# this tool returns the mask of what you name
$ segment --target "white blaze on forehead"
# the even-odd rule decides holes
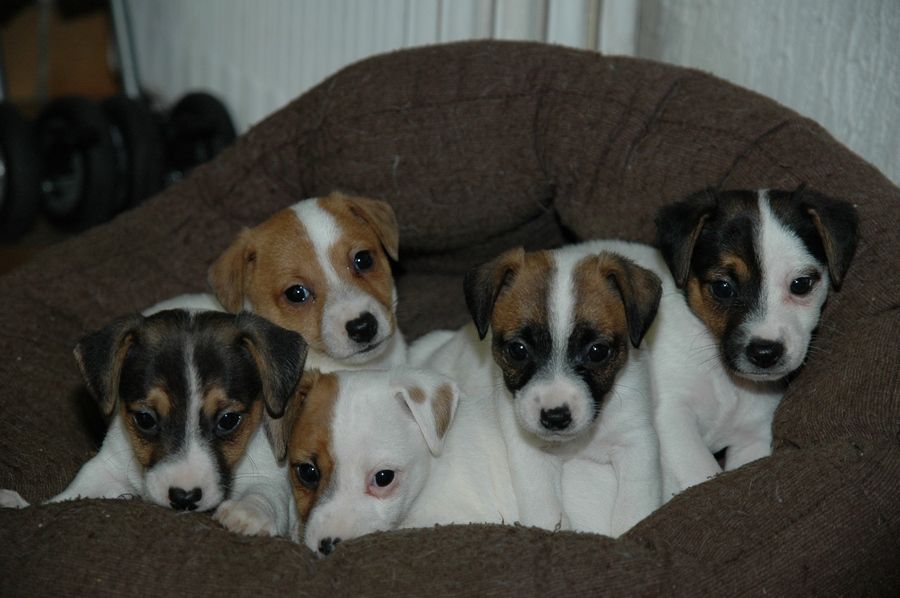
[[[314,249],[317,261],[321,266],[330,285],[337,289],[341,284],[341,280],[334,268],[329,258],[331,246],[340,238],[342,231],[339,224],[332,214],[319,205],[319,198],[301,201],[291,207],[304,227]]]
[[[568,339],[572,331],[575,302],[574,273],[575,266],[584,256],[578,252],[563,249],[552,252],[553,260],[555,267],[549,293],[547,306],[552,343],[552,360],[556,369],[563,367],[567,362],[566,354]]]

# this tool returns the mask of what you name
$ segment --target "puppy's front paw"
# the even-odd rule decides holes
[[[0,507],[5,508],[22,508],[30,506],[28,502],[22,498],[20,494],[14,490],[0,489]]]
[[[245,500],[226,500],[219,505],[212,517],[227,529],[233,532],[246,535],[263,535],[276,536],[278,532],[276,521],[274,517],[264,509],[257,505]]]

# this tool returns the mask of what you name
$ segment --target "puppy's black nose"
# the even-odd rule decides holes
[[[549,430],[562,430],[569,426],[572,420],[571,414],[568,405],[562,406],[547,410],[542,409],[540,415],[540,420],[542,425]]]
[[[764,368],[768,368],[776,364],[783,354],[784,350],[783,344],[779,342],[760,339],[752,339],[746,349],[746,355],[750,362],[759,367]]]
[[[196,510],[198,507],[197,503],[202,499],[202,488],[196,487],[189,491],[176,487],[170,487],[168,493],[171,507],[176,510]]]
[[[326,537],[321,540],[318,548],[320,553],[324,555],[329,555],[335,549],[336,545],[340,543],[340,538],[336,538]]]
[[[378,332],[378,324],[374,315],[368,312],[364,312],[361,316],[346,323],[346,329],[350,338],[359,343],[366,343],[372,340]]]

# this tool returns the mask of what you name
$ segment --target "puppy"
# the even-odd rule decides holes
[[[431,367],[458,380],[465,397],[490,397],[496,411],[495,425],[507,448],[511,476],[521,523],[552,529],[560,526],[617,536],[658,507],[661,500],[657,441],[653,430],[649,373],[639,346],[655,315],[661,291],[658,277],[617,254],[595,252],[583,244],[555,250],[530,253],[514,248],[466,275],[464,285],[466,299],[474,323],[453,334],[441,331],[416,343],[411,350],[412,363]]]
[[[830,287],[839,289],[852,258],[857,240],[857,216],[851,204],[801,188],[794,192],[774,190],[703,192],[661,209],[656,220],[659,248],[671,275],[664,271],[660,257],[647,247],[625,254],[660,274],[665,288],[654,345],[655,420],[659,436],[666,498],[722,471],[713,455],[726,448],[724,466],[727,471],[771,453],[771,420],[783,393],[784,382],[803,364]]]
[[[293,537],[324,557],[340,542],[376,531],[448,523],[515,521],[517,514],[503,442],[486,423],[494,418],[491,403],[460,397],[456,384],[444,376],[424,370],[399,368],[389,371],[347,371],[325,374],[310,369],[303,377],[300,394],[305,400],[292,402],[284,418],[270,422],[278,457],[288,459],[298,523]]]
[[[216,295],[184,295],[167,300],[146,310],[147,314],[170,308],[217,309],[236,313],[242,309],[254,312],[283,327],[300,333],[309,344],[307,367],[330,371],[349,367],[386,368],[404,363],[406,359],[406,344],[397,327],[396,312],[397,295],[388,258],[397,260],[399,245],[398,227],[393,210],[386,202],[333,193],[326,197],[303,200],[277,213],[256,227],[244,230],[208,270],[208,282]]]
[[[83,466],[71,484],[48,502],[85,498],[114,498],[135,496],[177,511],[210,511],[226,527],[244,533],[283,533],[288,528],[290,491],[268,445],[261,421],[282,414],[303,370],[306,345],[300,336],[246,312],[235,315],[215,312],[192,314],[183,310],[168,310],[146,318],[139,315],[126,316],[81,340],[73,351],[86,385],[104,413],[113,418],[99,453]]]

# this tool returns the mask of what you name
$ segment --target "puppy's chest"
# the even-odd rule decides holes
[[[780,389],[766,385],[756,385],[751,383],[733,384],[723,371],[720,377],[712,379],[709,387],[695,395],[693,399],[693,408],[699,420],[704,439],[708,446],[722,448],[734,443],[743,435],[756,435],[760,427],[770,425],[773,414],[782,396]]]

